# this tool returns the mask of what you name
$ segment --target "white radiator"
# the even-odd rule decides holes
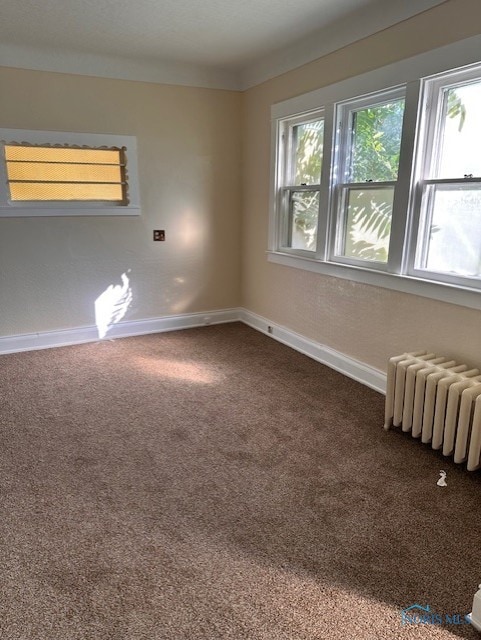
[[[424,443],[430,443],[433,449],[442,449],[444,456],[454,455],[454,462],[459,463],[467,461],[467,469],[471,471],[480,468],[481,442],[481,377],[479,369],[470,369],[451,360],[423,351],[403,354],[389,359],[388,366],[384,429],[388,429],[393,425],[397,427],[402,426],[402,431],[409,432]]]

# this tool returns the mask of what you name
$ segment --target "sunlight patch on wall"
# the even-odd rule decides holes
[[[132,364],[145,373],[151,374],[160,377],[202,384],[211,384],[221,380],[221,376],[210,368],[204,365],[194,362],[183,362],[171,359],[141,356],[138,356],[132,359]]]
[[[179,229],[179,239],[184,248],[191,250],[197,248],[202,249],[207,235],[207,232],[205,219],[202,214],[194,209],[186,209],[180,216],[178,221]]]
[[[127,274],[131,271],[129,269],[127,273],[123,273],[120,278],[122,284],[110,285],[95,301],[95,320],[100,340],[105,337],[111,327],[119,322],[125,315],[132,301],[133,297],[129,278]]]

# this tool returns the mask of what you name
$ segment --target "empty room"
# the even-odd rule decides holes
[[[339,640],[480,638],[481,627],[481,7],[479,0],[266,0],[258,2],[172,0],[5,0],[0,23],[0,634],[1,640]]]

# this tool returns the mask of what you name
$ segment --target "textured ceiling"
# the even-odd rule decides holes
[[[442,0],[381,0],[343,0],[53,0],[3,0],[1,4],[0,39],[1,45],[24,46],[58,52],[119,56],[129,59],[200,65],[237,73],[255,62],[317,33],[320,39],[329,33],[330,28],[352,19],[362,20],[363,12],[382,7],[382,13],[403,5],[403,12],[411,15],[436,4]]]

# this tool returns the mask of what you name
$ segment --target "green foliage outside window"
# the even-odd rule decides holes
[[[373,182],[393,181],[397,180],[404,107],[404,99],[393,102],[360,110],[353,113],[351,157],[349,181],[356,182],[375,181]]]
[[[379,106],[358,111],[354,114],[351,168],[351,180],[355,182],[374,181],[397,181],[404,106],[405,101],[401,100]],[[392,211],[392,201],[380,201],[375,198],[368,204],[365,198],[359,197],[362,204],[352,207],[347,232],[347,240],[350,256],[370,261],[387,262],[391,229]],[[453,89],[448,92],[447,116],[452,119],[459,118],[458,130],[461,131],[466,117],[466,107]]]
[[[296,126],[294,132],[296,149],[295,164],[295,185],[320,185],[321,177],[324,135],[324,124],[323,120],[316,121]],[[317,222],[319,210],[319,201],[318,192],[294,192],[292,198],[292,216],[293,234],[295,238],[292,242],[292,246],[312,251],[316,250],[316,242]]]
[[[398,176],[404,105],[402,99],[355,111],[352,115],[349,173],[349,181],[358,183],[396,181]],[[380,201],[373,190],[368,198],[359,193],[357,197],[359,204],[350,203],[346,232],[346,255],[369,261],[387,262],[392,216],[392,202]],[[323,146],[323,120],[295,126],[295,185],[319,185],[321,177]],[[292,221],[293,229],[302,239],[301,243],[307,250],[315,250],[318,209],[317,193],[303,194],[293,195],[294,204]],[[451,89],[448,95],[447,116],[452,119],[459,118],[459,131],[463,126],[466,116],[466,109],[455,90]]]
[[[324,124],[323,120],[308,123],[295,127],[296,141],[296,167],[295,184],[298,185],[302,184],[311,185],[320,183],[321,175],[323,151],[324,135]]]

